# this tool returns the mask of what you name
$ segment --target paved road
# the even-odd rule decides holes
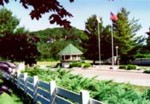
[[[97,76],[96,79],[101,80],[113,80],[114,82],[125,83],[130,83],[135,85],[144,86],[150,86],[150,74],[146,74],[141,72],[142,71],[129,71],[117,69],[111,69],[107,66],[102,66],[104,67],[98,68],[99,67],[95,68],[84,69],[78,68],[73,68],[72,72],[70,73],[76,74],[80,74],[84,76],[84,77],[88,77],[90,78],[96,76]]]

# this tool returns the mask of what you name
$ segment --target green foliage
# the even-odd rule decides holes
[[[146,58],[145,55],[146,54],[143,54],[139,53],[135,55],[135,58]]]
[[[89,63],[84,63],[83,67],[86,68],[90,67],[92,65]]]
[[[82,46],[85,50],[84,56],[88,59],[93,60],[97,60],[98,58],[98,34],[97,36],[98,32],[98,27],[97,29],[98,24],[96,19],[96,15],[92,15],[89,19],[88,17],[86,24],[85,22],[85,32],[87,36],[87,39],[83,39],[82,42]],[[101,25],[100,29],[102,27]]]
[[[148,33],[147,31],[148,38],[147,36],[146,43],[147,43],[145,47],[144,51],[147,51],[148,54],[150,51],[150,30]],[[142,49],[142,51],[143,51],[143,50]]]
[[[39,60],[46,59],[50,59],[52,57],[50,51],[51,47],[49,43],[42,42],[38,42],[37,45],[38,50],[41,54],[38,58]]]
[[[12,33],[10,34],[14,33],[14,31],[19,24],[19,20],[14,16],[13,16],[11,11],[6,9],[7,8],[3,8],[1,9],[0,10],[0,34]]]
[[[128,65],[127,66],[127,70],[136,70],[136,65],[130,65],[132,64]]]
[[[69,66],[69,68],[78,67],[82,67],[82,62],[72,62]]]
[[[90,63],[82,62],[72,62],[69,66],[69,68],[78,67],[82,67],[87,68],[91,66],[91,64]]]
[[[120,64],[119,69],[126,69],[126,65],[121,65]]]
[[[0,102],[1,100],[0,104],[32,104],[33,103],[31,98],[27,96],[23,93],[22,94],[22,90],[18,90],[20,89],[16,88],[16,85],[12,84],[11,82],[7,80],[7,84],[8,83],[10,88],[11,96],[4,92],[4,93],[0,95]],[[3,85],[1,78],[0,80],[0,87],[1,85],[2,83]]]
[[[40,38],[40,43],[39,41],[37,45],[38,47],[39,52],[40,50],[41,56],[39,58],[40,60],[45,59],[52,58],[50,59],[58,60],[59,58],[58,53],[65,47],[70,43],[71,43],[77,47],[78,49],[83,50],[83,49],[80,44],[81,44],[82,41],[80,40],[84,40],[86,37],[83,31],[73,27],[73,28],[69,30],[65,30],[64,28],[47,28],[47,29],[34,32],[32,32],[34,35]]]
[[[0,80],[2,78],[2,71],[0,71]],[[2,81],[0,81],[0,82],[1,82]]]
[[[129,64],[127,65],[120,65],[119,68],[120,69],[132,70],[136,70],[136,65]]]
[[[26,30],[25,27],[20,27],[15,30],[15,34],[29,34],[29,30]]]
[[[37,49],[36,42],[37,44],[38,38],[36,37],[30,36],[26,34],[12,35],[14,34],[6,34],[5,36],[1,37],[0,38],[0,46],[3,50],[0,51],[0,56],[6,59],[9,59],[13,61],[25,61],[25,65],[26,64],[32,65],[32,63],[36,63],[36,59],[39,54],[38,50]]]
[[[150,69],[146,69],[145,71],[144,69],[144,73],[146,73],[150,74]]]
[[[46,1],[39,1],[38,3],[36,2],[31,1],[33,0],[28,0],[27,2],[23,0],[21,0],[19,1],[22,6],[26,9],[27,9],[31,7],[33,8],[32,10],[30,9],[28,10],[31,10],[30,13],[29,13],[32,19],[36,19],[39,20],[42,16],[43,15],[48,12],[49,12],[50,15],[48,21],[49,19],[50,24],[54,24],[55,23],[61,25],[59,26],[64,26],[66,28],[71,28],[70,21],[68,21],[68,17],[72,17],[72,14],[67,11],[63,6],[64,5],[61,5],[59,1],[54,0],[53,2],[53,0],[49,1],[50,0]],[[9,0],[1,0],[0,3],[0,5],[4,6],[4,4],[6,4],[10,2]],[[70,0],[68,1],[72,2],[75,0]],[[16,1],[18,0],[13,0]],[[42,5],[44,6],[41,6]]]
[[[56,41],[50,44],[50,52],[49,50],[50,54],[50,57],[54,59],[59,59],[59,55],[58,54],[63,48],[67,46],[69,42],[67,41],[59,40],[57,41]]]
[[[25,70],[30,74],[31,72],[32,74],[34,70],[37,76],[38,75],[40,79],[46,81],[55,80],[58,86],[77,92],[78,92],[82,89],[84,89],[90,91],[90,94],[92,98],[99,100],[105,103],[106,104],[148,104],[150,101],[149,93],[150,91],[148,90],[147,90],[143,92],[138,91],[135,87],[130,85],[124,84],[120,84],[114,83],[111,81],[100,81],[93,79],[96,77],[89,79],[81,77],[83,76],[77,75],[73,75],[69,73],[71,72],[66,70],[60,69],[58,69],[54,71],[50,70],[44,70],[37,68],[34,69],[29,69]],[[28,70],[32,70],[33,71],[28,71]]]
[[[140,36],[136,37],[136,33],[141,27],[142,26],[138,24],[138,20],[133,19],[131,20],[130,21],[128,15],[129,17],[130,12],[125,9],[126,8],[121,8],[120,13],[119,11],[117,15],[118,19],[117,21],[113,21],[114,35],[114,39],[115,43],[113,43],[117,46],[119,46],[119,51],[120,55],[119,53],[121,60],[121,62],[126,64],[131,60],[135,57],[134,56],[138,50],[140,48],[137,48],[141,45],[141,41],[139,40],[144,39]]]
[[[25,72],[29,73],[30,76],[35,76],[39,74],[39,73],[43,74],[45,72],[38,67],[33,67],[35,68],[28,68],[24,71],[21,72]]]
[[[150,54],[144,54],[145,58],[150,58]]]
[[[135,55],[135,58],[150,58],[150,54],[143,54],[139,53]]]
[[[147,89],[143,95],[145,98],[146,96],[146,99],[150,100],[150,88],[148,89]]]

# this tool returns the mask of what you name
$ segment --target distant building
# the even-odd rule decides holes
[[[61,63],[62,67],[69,67],[70,62],[77,61],[81,60],[80,59],[80,55],[84,54],[77,48],[73,45],[71,44],[70,44],[68,45],[62,50],[58,53],[60,55],[61,59]]]

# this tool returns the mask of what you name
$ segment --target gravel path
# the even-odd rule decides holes
[[[124,83],[128,83],[141,86],[150,86],[150,74],[141,73],[143,72],[141,71],[129,71],[117,69],[110,69],[110,66],[102,66],[101,68],[97,68],[99,67],[85,69],[79,68],[72,68],[74,69],[70,72],[74,74],[79,74],[84,76],[85,77],[91,78],[92,77],[97,76],[96,79],[101,80],[113,80],[115,82]]]

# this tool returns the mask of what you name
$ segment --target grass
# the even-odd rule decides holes
[[[44,65],[49,66],[53,66],[58,65],[56,64],[61,62],[59,61],[39,61],[38,60],[37,65]]]
[[[14,94],[12,90],[11,89],[12,95],[10,96],[9,94],[5,93],[5,92],[0,95],[0,104],[23,104],[23,103],[19,97],[15,94]],[[0,84],[2,84],[2,80],[0,80]]]
[[[20,102],[20,100],[16,95],[12,94],[12,96],[11,96],[6,93],[2,93],[4,94],[0,95],[0,104],[23,104],[21,100]]]

